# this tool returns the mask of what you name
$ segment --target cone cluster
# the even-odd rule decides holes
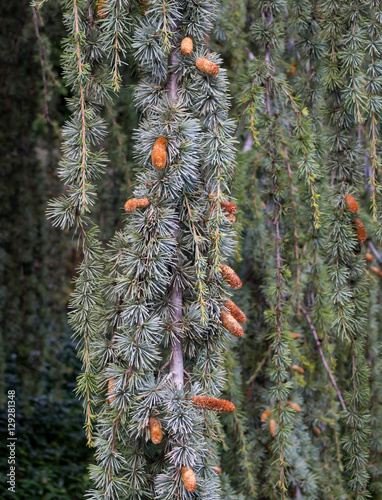
[[[138,208],[144,208],[148,207],[150,201],[146,198],[142,198],[140,199],[132,199],[127,201],[124,206],[126,212],[131,213],[136,212],[134,211]]]
[[[211,76],[216,76],[219,72],[219,68],[216,64],[209,60],[205,58],[198,58],[196,61],[196,65],[199,70]]]
[[[233,289],[237,289],[241,288],[242,284],[241,280],[232,268],[224,264],[221,267],[221,273],[223,277],[223,278]]]
[[[152,152],[152,161],[154,166],[159,169],[163,169],[166,165],[167,159],[167,151],[166,151],[168,143],[167,139],[163,137],[160,137],[155,141]]]
[[[196,489],[197,484],[195,475],[191,467],[182,466],[181,470],[182,480],[185,487],[188,492],[193,493]]]
[[[245,323],[246,321],[246,316],[242,310],[230,299],[229,299],[225,302],[224,306],[230,313],[235,319],[241,323]]]
[[[193,51],[193,42],[191,38],[190,37],[186,37],[182,40],[181,45],[181,52],[185,55],[191,55]]]
[[[150,417],[149,420],[149,427],[151,440],[155,445],[160,444],[163,438],[163,436],[161,424],[158,418],[154,417]]]
[[[235,406],[232,402],[225,400],[204,396],[193,396],[192,400],[195,406],[201,409],[211,410],[216,412],[227,413],[231,412],[235,410]]]

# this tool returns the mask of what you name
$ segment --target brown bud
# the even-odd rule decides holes
[[[237,289],[241,288],[242,284],[241,280],[232,268],[224,264],[221,267],[221,273],[224,279],[233,289]]]
[[[301,338],[301,334],[297,333],[293,333],[291,334],[292,338],[296,339],[300,339]]]
[[[370,266],[370,272],[371,272],[379,277],[382,277],[382,271],[376,267],[374,266]]]
[[[348,194],[347,194],[344,196],[345,202],[350,212],[354,214],[358,212],[358,204],[352,195]]]
[[[190,37],[186,37],[182,40],[181,45],[181,52],[185,55],[190,55],[193,51],[193,42],[191,38]]]
[[[244,333],[244,331],[240,324],[238,322],[229,312],[222,310],[221,313],[220,317],[224,327],[232,334],[236,337],[242,337]]]
[[[292,407],[295,411],[299,413],[300,411],[301,413],[301,409],[300,406],[296,403],[289,401],[287,401],[286,404],[286,406]]]
[[[321,432],[321,429],[315,426],[314,428],[313,426],[313,430],[314,432],[317,436],[321,434],[322,430]]]
[[[198,58],[196,61],[196,65],[199,70],[211,76],[216,76],[219,72],[219,68],[216,64],[209,60],[205,58]]]
[[[221,468],[217,466],[213,466],[212,469],[213,470],[217,473],[220,474],[222,473],[222,469]]]
[[[142,17],[146,17],[146,14],[149,6],[149,2],[146,0],[141,0],[140,3],[140,10]]]
[[[232,402],[225,400],[211,397],[203,396],[193,396],[192,400],[195,406],[201,409],[212,410],[218,412],[226,413],[231,412],[235,410],[235,406]]]
[[[106,8],[108,4],[108,0],[98,0],[97,7],[97,14],[100,19],[102,19],[106,18],[107,15]]]
[[[195,475],[191,467],[182,466],[181,471],[181,472],[183,483],[185,487],[188,492],[193,493],[196,489],[197,484]]]
[[[272,412],[272,410],[271,409],[267,409],[262,413],[261,418],[261,422],[266,422],[270,416]]]
[[[304,374],[304,369],[298,365],[292,365],[291,369],[301,374]]]
[[[359,242],[363,242],[365,241],[367,237],[365,228],[363,223],[357,218],[355,218],[354,221],[355,226],[356,230],[357,238]]]
[[[238,209],[237,205],[231,202],[224,201],[226,202],[221,202],[221,206],[223,210],[229,213],[234,214],[236,213]]]
[[[151,440],[154,444],[158,445],[157,444],[161,443],[163,436],[161,425],[161,424],[158,418],[154,417],[150,417],[149,420],[149,427]]]
[[[245,323],[246,321],[246,316],[240,308],[230,299],[228,299],[224,305],[229,311],[234,318],[241,323]]]
[[[274,436],[276,432],[276,421],[273,419],[272,418],[269,422],[269,431],[272,436]]]
[[[229,214],[229,213],[225,215],[226,219],[232,224],[236,222],[236,218],[235,215],[231,214]]]
[[[110,404],[116,399],[116,397],[115,395],[111,395],[114,393],[115,389],[115,378],[111,378],[113,379],[109,379],[108,384],[108,400]]]
[[[291,68],[289,70],[289,74],[290,76],[294,76],[295,72],[296,74],[297,62],[296,64],[295,62],[291,64]]]
[[[374,258],[372,254],[368,253],[366,253],[365,256],[366,261],[369,262],[373,262],[374,260]]]
[[[126,212],[131,213],[136,212],[134,211],[138,208],[146,208],[149,204],[149,200],[146,198],[143,198],[139,199],[132,199],[127,201],[124,206]]]
[[[168,142],[166,138],[162,137],[160,137],[155,141],[152,152],[152,161],[154,166],[159,169],[163,169],[166,165],[167,158],[167,154],[166,150]]]

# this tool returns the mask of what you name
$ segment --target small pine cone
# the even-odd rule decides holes
[[[229,311],[234,318],[241,323],[245,323],[246,321],[246,316],[240,308],[230,299],[228,299],[224,305]]]
[[[166,138],[162,137],[160,137],[155,141],[152,152],[152,161],[154,166],[159,169],[163,169],[166,165],[167,159],[167,154],[166,150],[168,142]]]
[[[193,396],[192,400],[195,406],[201,409],[212,410],[217,412],[226,413],[235,411],[235,406],[232,402],[225,400],[204,396]]]
[[[228,221],[232,224],[236,222],[236,218],[235,215],[231,214],[226,214],[225,216]]]
[[[149,2],[146,0],[141,0],[140,2],[140,6],[139,6],[141,14],[142,17],[146,17],[146,14],[149,6]]]
[[[295,411],[299,413],[300,411],[301,413],[301,409],[300,406],[296,403],[289,401],[287,401],[286,404],[286,406],[292,407]]]
[[[293,333],[291,334],[292,338],[296,339],[300,339],[301,338],[301,334],[297,333]]]
[[[213,470],[217,473],[220,474],[222,473],[222,469],[221,468],[217,466],[213,466],[212,469]]]
[[[225,202],[221,202],[221,206],[223,210],[231,214],[235,214],[236,213],[238,209],[237,205],[231,202],[227,202],[227,201]]]
[[[181,45],[181,52],[185,55],[191,55],[191,54],[193,51],[193,42],[191,38],[190,37],[186,37],[182,40]]]
[[[238,322],[231,314],[226,311],[222,310],[221,313],[220,317],[224,327],[232,334],[236,337],[242,337],[244,333],[244,331],[240,324]]]
[[[272,410],[271,409],[267,409],[262,413],[261,418],[261,422],[266,422],[270,416],[272,412]]]
[[[151,441],[156,445],[162,442],[163,436],[161,425],[161,424],[158,418],[154,417],[150,417],[149,420],[149,426]]]
[[[149,201],[146,197],[141,199],[132,199],[127,201],[124,206],[126,212],[131,213],[136,212],[134,211],[138,208],[145,208],[149,205]]]
[[[276,421],[273,419],[272,418],[269,422],[269,431],[272,436],[274,436],[276,432]]]
[[[365,256],[367,262],[373,262],[374,260],[374,258],[372,254],[368,253],[366,253]]]
[[[219,68],[216,64],[209,60],[205,58],[198,58],[196,61],[196,65],[199,70],[211,76],[216,76],[219,72]]]
[[[108,2],[108,0],[98,0],[97,9],[97,14],[100,19],[102,19],[106,18],[107,14],[105,7],[107,6]]]
[[[233,289],[237,289],[241,288],[242,284],[242,283],[240,279],[233,269],[226,265],[224,263],[221,267],[221,273],[224,279]]]
[[[382,277],[382,271],[376,267],[374,266],[370,266],[370,272],[371,272],[379,277]]]
[[[304,369],[301,367],[297,365],[292,365],[291,369],[301,374],[304,374]]]
[[[348,194],[347,194],[344,196],[345,202],[350,212],[354,214],[358,212],[358,204],[352,195]]]
[[[363,223],[357,218],[355,218],[354,221],[355,226],[356,230],[357,238],[359,242],[363,242],[365,241],[367,237],[365,228]]]
[[[116,399],[116,397],[115,395],[111,395],[115,390],[115,378],[111,378],[113,379],[109,379],[108,384],[108,400],[110,404]]]
[[[195,475],[191,467],[182,466],[181,471],[181,472],[183,483],[185,487],[188,492],[193,493],[196,489],[197,483]]]
[[[315,426],[314,428],[313,426],[313,429],[314,433],[318,436],[319,434],[320,436],[322,432],[321,429]]]

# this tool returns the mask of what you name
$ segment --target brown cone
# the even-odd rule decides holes
[[[154,166],[159,169],[163,169],[166,165],[167,158],[167,154],[166,150],[168,142],[166,138],[162,137],[160,137],[155,141],[152,152],[152,161]]]
[[[291,334],[292,338],[296,339],[300,339],[301,338],[301,334],[297,333],[293,333]]]
[[[363,242],[365,241],[367,237],[365,228],[363,223],[357,218],[355,218],[354,221],[355,226],[356,230],[357,238],[359,242]]]
[[[198,58],[196,61],[196,65],[199,70],[211,76],[216,76],[219,72],[219,68],[216,64],[209,60],[205,58]]]
[[[304,369],[298,365],[292,365],[291,369],[301,374],[304,374]]]
[[[228,266],[224,264],[221,267],[221,273],[223,277],[223,278],[233,289],[237,289],[241,288],[242,284],[241,280],[240,279],[233,269]]]
[[[270,416],[272,412],[272,410],[271,409],[267,409],[262,413],[261,418],[261,422],[266,422]]]
[[[234,318],[241,323],[245,323],[246,321],[246,316],[240,308],[230,299],[228,299],[224,305],[229,311]]]
[[[272,436],[274,436],[276,432],[276,421],[273,419],[272,418],[269,422],[269,431]]]
[[[108,2],[108,0],[98,0],[97,9],[97,13],[99,18],[102,19],[106,18],[107,14],[106,10],[105,12],[105,7],[107,6]]]
[[[221,202],[221,206],[223,210],[231,214],[235,214],[237,212],[238,208],[234,203],[225,201],[226,202]]]
[[[366,253],[365,256],[366,261],[369,262],[373,262],[374,260],[374,258],[372,254],[368,253]]]
[[[197,484],[195,475],[191,467],[182,466],[181,471],[181,472],[183,483],[185,487],[188,492],[193,493],[196,489]]]
[[[301,413],[301,407],[296,403],[289,401],[287,401],[286,404],[286,406],[292,407],[295,411],[299,413],[300,411]]]
[[[116,398],[116,396],[115,395],[111,395],[115,390],[115,378],[111,378],[113,379],[109,379],[108,384],[108,399],[109,403],[112,403]]]
[[[225,215],[226,219],[232,224],[236,222],[236,218],[235,215],[229,213]]]
[[[212,469],[213,470],[217,473],[220,474],[222,473],[222,469],[221,468],[217,466],[213,466]]]
[[[379,277],[382,277],[382,271],[376,267],[374,266],[370,266],[370,272],[371,272]]]
[[[150,417],[149,420],[149,426],[151,441],[156,445],[162,442],[163,436],[161,425],[161,424],[158,418],[154,417]]]
[[[190,55],[193,51],[193,42],[191,38],[190,37],[186,37],[182,40],[181,45],[181,52],[185,55]]]
[[[126,212],[131,213],[136,212],[134,211],[138,208],[146,208],[149,204],[149,200],[146,198],[143,198],[139,199],[132,199],[127,201],[124,206]]]
[[[211,410],[217,412],[226,413],[231,412],[235,410],[235,406],[232,402],[225,400],[204,396],[193,396],[192,400],[195,406],[201,409]]]
[[[232,334],[236,337],[242,337],[244,333],[244,331],[240,324],[238,322],[231,314],[226,311],[222,310],[221,313],[220,317],[224,327]]]
[[[358,212],[358,204],[352,195],[348,194],[347,193],[344,197],[346,204],[350,212],[354,214]]]

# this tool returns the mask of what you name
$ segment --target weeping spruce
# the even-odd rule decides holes
[[[62,159],[57,172],[66,188],[62,196],[50,202],[47,213],[54,225],[73,230],[83,254],[70,304],[69,318],[84,368],[78,378],[78,393],[84,402],[86,440],[94,449],[94,461],[89,470],[93,486],[85,495],[90,499],[329,499],[333,500],[379,498],[382,492],[381,352],[380,347],[382,257],[380,151],[382,16],[380,1],[262,0],[185,1],[65,0],[64,19],[68,34],[63,46],[63,71],[70,94],[68,109],[71,114],[62,131]],[[102,147],[108,128],[103,114],[116,109],[125,71],[137,78],[133,100],[140,123],[133,134],[134,152],[133,193],[121,209],[117,228],[108,228],[109,241],[101,241],[97,218],[97,192],[110,163]],[[128,53],[133,55],[131,67],[122,71]],[[231,83],[232,97],[228,94],[228,77]]]

